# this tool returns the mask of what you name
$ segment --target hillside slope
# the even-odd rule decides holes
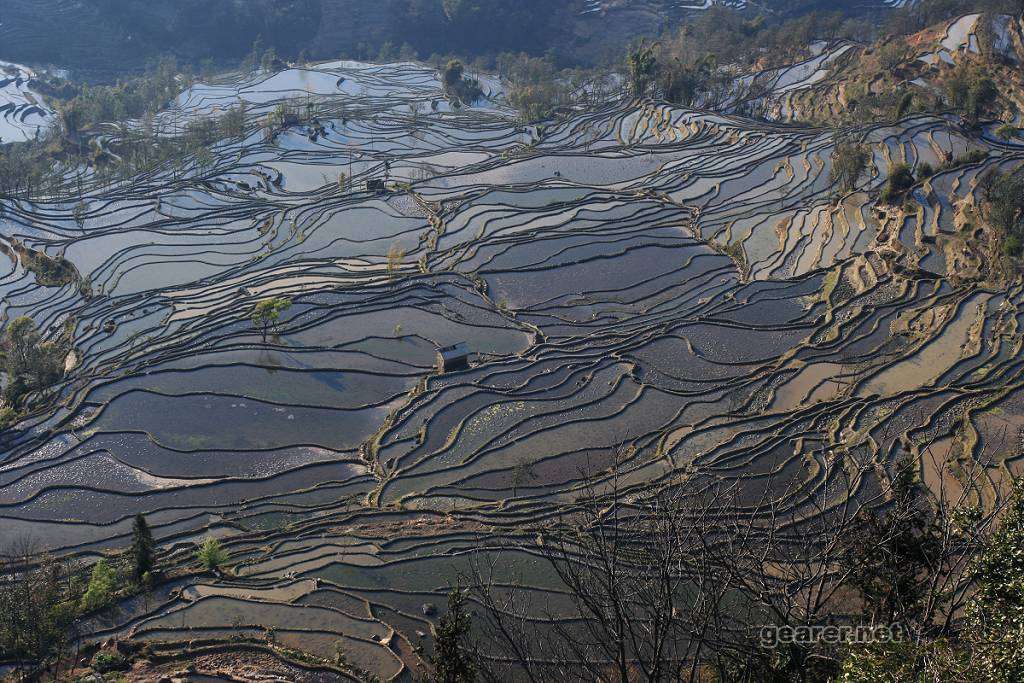
[[[525,0],[512,4],[493,1],[471,4],[453,14],[438,0],[179,0],[173,3],[154,3],[136,0],[6,0],[0,10],[0,59],[29,64],[54,64],[73,68],[84,74],[100,76],[140,70],[146,61],[167,53],[189,61],[238,62],[258,38],[288,59],[305,53],[314,58],[345,57],[374,58],[383,47],[414,46],[424,58],[433,53],[488,54],[503,51],[555,52],[573,63],[594,63],[612,54],[617,55],[636,36],[652,36],[700,11],[716,6],[746,9],[744,0],[705,1],[647,0]],[[874,12],[902,4],[902,0],[824,2],[812,0],[795,3],[758,3],[756,7],[767,16],[790,17],[813,11]]]
[[[183,0],[173,3],[152,3],[135,0],[6,0],[0,10],[0,53],[6,59],[20,63],[55,64],[87,74],[119,73],[142,70],[147,61],[168,53],[197,62],[205,58],[237,60],[245,55],[256,38],[286,54],[296,54],[311,42],[321,23],[321,0],[253,0],[247,3],[236,0]]]
[[[1024,80],[1020,67],[1024,60],[1024,26],[1020,17],[974,13],[897,40],[889,36],[872,46],[843,43],[819,46],[811,58],[790,67],[763,71],[744,77],[736,99],[730,106],[733,110],[779,121],[801,121],[828,125],[891,118],[914,112],[951,106],[955,109],[978,108],[977,114],[1019,124],[1024,106]],[[971,89],[986,78],[995,86],[992,97],[983,102],[955,102],[961,89],[965,100],[972,98]]]

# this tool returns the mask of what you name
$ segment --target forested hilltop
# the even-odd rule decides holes
[[[207,59],[219,63],[238,63],[258,40],[286,59],[342,57],[373,58],[382,53],[430,54],[453,52],[474,56],[506,50],[544,52],[570,33],[583,4],[574,0],[520,0],[516,2],[448,0],[212,0],[184,0],[168,3],[153,3],[146,0],[98,0],[86,3],[63,0],[8,0],[0,17],[0,58],[25,63],[53,63],[96,76],[133,72],[155,57],[168,56],[197,65]]]
[[[640,36],[654,36],[706,13],[705,3],[670,0],[381,0],[183,0],[159,3],[142,0],[5,0],[0,11],[0,59],[30,64],[55,64],[94,78],[112,78],[139,70],[149,61],[168,55],[196,66],[203,62],[238,63],[258,40],[285,59],[346,57],[371,59],[381,56],[417,56],[423,60],[434,54],[457,54],[470,60],[480,57],[489,59],[502,52],[549,53],[560,66],[590,66],[613,59],[628,42]],[[731,0],[720,5],[708,2],[707,7],[777,23],[813,13],[866,19],[857,30],[867,31],[883,17],[894,14],[893,3],[882,0],[827,2],[820,1],[743,3]],[[947,8],[964,3],[953,0],[930,4]]]

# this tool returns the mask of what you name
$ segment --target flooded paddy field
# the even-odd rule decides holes
[[[31,82],[36,76],[33,71],[17,64],[0,61],[0,143],[21,142],[41,137],[54,122],[55,114],[37,93],[33,92]]]
[[[88,192],[81,222],[72,203],[5,203],[0,236],[70,260],[90,286],[43,287],[22,264],[0,253],[0,292],[6,318],[30,314],[43,329],[73,328],[74,352],[54,406],[0,435],[0,535],[29,535],[46,551],[90,557],[127,544],[133,514],[145,513],[168,565],[189,563],[195,542],[216,535],[232,555],[226,575],[186,578],[87,626],[86,636],[132,635],[172,649],[190,641],[275,633],[278,643],[326,658],[342,650],[349,661],[383,679],[410,680],[449,586],[477,560],[492,558],[503,582],[528,585],[549,617],[570,610],[560,582],[540,556],[538,531],[577,501],[588,483],[617,471],[629,493],[643,499],[689,478],[710,482],[786,480],[784,506],[810,514],[836,467],[850,476],[855,505],[876,505],[901,456],[920,457],[925,482],[947,477],[966,458],[984,462],[996,497],[1001,479],[1019,468],[1022,431],[1021,288],[991,288],[962,277],[979,258],[961,238],[965,207],[984,167],[1024,160],[1021,146],[971,138],[944,118],[924,117],[849,132],[869,144],[875,162],[860,191],[840,195],[831,180],[832,132],[771,125],[691,110],[624,101],[541,125],[522,125],[504,105],[497,80],[482,83],[491,96],[463,110],[449,107],[434,71],[416,64],[334,63],[194,86],[157,120],[166,127],[246,101],[251,125],[246,140],[214,145],[213,159]],[[865,190],[882,186],[889,163],[923,164],[970,147],[989,153],[986,161],[939,172],[898,211],[879,210]],[[268,136],[257,123],[280,102],[297,97],[315,107],[323,133],[304,123]],[[294,302],[267,338],[248,319],[255,303],[274,295]],[[461,341],[475,356],[470,369],[438,374],[435,350]],[[387,174],[392,189],[380,195],[364,187]]]

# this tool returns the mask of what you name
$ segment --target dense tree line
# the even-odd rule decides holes
[[[115,85],[83,86],[76,95],[62,102],[58,108],[64,132],[71,136],[76,136],[84,130],[99,123],[123,121],[158,112],[191,83],[192,77],[187,66],[172,58],[162,58],[144,76],[125,80]]]
[[[397,44],[409,44],[422,58],[430,55],[456,53],[472,59],[482,55],[493,57],[501,52],[522,52],[540,54],[556,46],[560,37],[564,36],[573,16],[573,3],[547,0],[519,0],[515,2],[500,0],[396,0],[394,12],[395,26],[393,41]]]
[[[86,62],[108,74],[136,70],[138,63],[167,53],[196,65],[209,58],[222,65],[243,59],[256,38],[284,59],[297,59],[305,51],[314,58],[344,56],[367,59],[386,52],[410,56],[455,55],[469,61],[482,56],[490,61],[501,52],[525,52],[536,57],[551,52],[559,68],[583,66],[573,44],[581,3],[571,0],[383,0],[368,8],[358,0],[180,0],[173,3],[149,3],[138,0],[98,0],[78,6],[74,15],[57,15],[58,29],[42,37],[47,53],[34,43],[23,46],[29,53],[4,55],[15,60]],[[750,3],[745,11],[719,7],[686,15],[684,25],[701,51],[712,54],[721,64],[753,59],[785,61],[811,40],[849,36],[866,43],[883,34],[907,34],[964,12],[1020,12],[1020,0],[923,0],[876,16],[864,14],[860,4],[845,4],[840,10],[818,0],[796,2]],[[103,51],[87,50],[87,39],[102,42]],[[38,24],[45,15],[24,18],[27,26]],[[340,16],[352,26],[334,27]],[[60,21],[76,22],[61,31]]]
[[[86,3],[38,3],[38,9],[12,18],[22,22],[27,39],[3,45],[7,59],[56,63],[94,73],[103,79],[112,74],[138,73],[146,61],[164,55],[173,55],[180,60],[198,64],[206,58],[222,63],[236,62],[245,55],[253,40],[262,36],[266,44],[284,54],[295,56],[314,39],[321,26],[324,0],[177,0],[167,3],[155,3],[144,0],[91,0]],[[15,7],[10,12],[25,12],[21,7]],[[12,22],[9,11],[4,22]]]
[[[320,29],[322,18],[322,0],[282,0],[247,2],[224,0],[184,0],[177,3],[177,11],[173,22],[168,29],[171,36],[187,36],[195,50],[207,50],[214,45],[218,52],[210,55],[227,59],[243,55],[256,37],[261,37],[267,47],[275,49],[278,53],[295,57],[310,43]],[[118,0],[129,4],[132,0]]]

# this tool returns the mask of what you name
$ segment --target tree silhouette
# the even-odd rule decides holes
[[[133,537],[131,549],[131,554],[133,565],[133,575],[136,581],[142,582],[147,574],[151,573],[155,566],[155,543],[150,529],[142,513],[135,515],[133,526]]]

